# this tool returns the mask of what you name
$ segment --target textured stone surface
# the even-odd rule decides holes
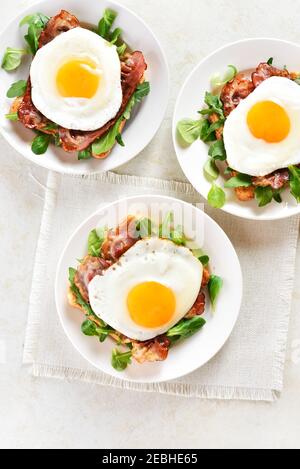
[[[1,138],[0,203],[0,236],[2,248],[0,270],[0,295],[1,307],[0,330],[0,447],[68,448],[89,447],[207,448],[222,447],[228,448],[251,447],[283,448],[299,447],[300,423],[300,275],[300,257],[298,255],[295,294],[286,371],[285,390],[280,400],[276,404],[203,401],[156,395],[137,394],[108,388],[92,387],[82,384],[30,378],[27,370],[21,367],[23,342],[32,270],[42,207],[42,190],[30,177],[31,166],[11,149]],[[144,152],[132,162],[121,168],[118,172],[184,180],[171,144],[170,121],[176,96],[184,79],[198,61],[224,43],[247,37],[272,36],[295,41],[299,40],[300,4],[291,0],[272,1],[268,0],[214,0],[210,2],[203,0],[153,0],[149,1],[119,0],[125,5],[133,9],[145,19],[160,39],[168,57],[172,79],[170,100],[166,119],[156,138]],[[29,1],[11,0],[0,5],[0,29]],[[46,173],[33,167],[33,171],[42,181]]]

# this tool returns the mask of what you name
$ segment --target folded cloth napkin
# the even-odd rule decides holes
[[[208,214],[214,218],[225,231],[235,246],[242,266],[244,281],[244,298],[239,320],[229,340],[219,354],[205,366],[192,374],[179,380],[166,383],[145,385],[125,382],[102,373],[88,364],[73,348],[60,325],[54,301],[54,278],[59,257],[70,235],[79,224],[102,204],[127,196],[153,194],[173,196],[191,203],[200,202],[200,197],[189,184],[129,176],[120,176],[112,173],[86,177],[61,176],[50,172],[47,182],[41,228],[36,255],[30,302],[24,354],[24,364],[31,365],[31,371],[34,376],[74,379],[105,385],[115,386],[137,391],[156,392],[203,398],[258,400],[272,401],[278,397],[283,387],[283,374],[292,294],[299,223],[298,217],[282,221],[260,222],[259,227],[256,222],[236,218],[219,211],[207,209]]]

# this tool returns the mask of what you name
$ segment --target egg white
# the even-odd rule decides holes
[[[241,173],[247,174],[251,176],[264,176],[269,174],[276,170],[300,163],[300,86],[294,82],[286,78],[278,77],[272,77],[265,81],[254,90],[247,98],[240,102],[236,109],[230,114],[225,123],[224,130],[224,142],[226,150],[228,163],[231,168]],[[263,101],[272,101],[284,108],[290,119],[291,127],[289,135],[282,142],[276,143],[268,143],[264,140],[255,138],[252,134],[247,124],[247,117],[248,113],[255,104]]]
[[[122,102],[121,71],[120,62],[116,47],[110,44],[97,34],[86,29],[78,27],[60,35],[37,51],[31,65],[30,74],[32,89],[32,100],[37,109],[50,120],[61,126],[69,129],[86,131],[100,128],[117,115]],[[96,72],[100,77],[100,84],[96,93],[92,98],[68,98],[60,96],[56,84],[56,78],[59,68],[71,59],[88,58],[96,64]]]
[[[201,263],[192,253],[189,249],[175,245],[173,242],[156,238],[138,241],[118,262],[106,271],[103,276],[97,276],[89,283],[89,298],[91,306],[96,315],[112,327],[131,339],[142,341],[149,340],[166,332],[183,318],[194,304],[200,291],[203,273],[203,268]],[[131,318],[127,306],[127,298],[130,291],[137,285],[151,281],[157,282],[170,288],[174,293],[176,300],[176,309],[171,321],[162,327],[152,329],[139,326]]]

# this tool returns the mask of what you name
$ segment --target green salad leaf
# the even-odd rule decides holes
[[[221,277],[214,275],[212,275],[209,282],[208,287],[209,294],[213,310],[214,309],[215,309],[217,299],[220,293],[223,286],[223,281]]]
[[[226,196],[224,191],[218,186],[214,183],[211,188],[208,195],[208,203],[214,208],[222,208],[225,204],[226,200]]]
[[[159,230],[158,234],[160,238],[165,239],[171,240],[172,241],[176,244],[180,246],[185,246],[187,241],[187,239],[184,233],[183,227],[180,225],[176,225],[178,226],[174,227],[174,213],[172,212],[168,212],[164,218],[160,226],[159,225]]]
[[[106,339],[114,330],[109,326],[98,318],[94,313],[90,305],[83,298],[79,290],[75,284],[74,281],[76,273],[76,269],[70,267],[69,271],[69,275],[70,289],[74,293],[76,300],[77,304],[82,307],[85,313],[88,318],[93,317],[97,318],[97,323],[100,323],[100,326],[94,322],[88,319],[82,323],[81,330],[84,335],[91,336],[95,336],[99,337],[100,342],[104,342]]]
[[[82,324],[81,326],[81,330],[84,335],[89,336],[97,336],[97,331],[96,333],[97,326],[93,321],[89,320],[85,320]]]
[[[212,78],[211,79],[211,84],[213,88],[218,88],[223,86],[234,79],[237,75],[238,71],[236,67],[232,65],[228,65],[228,67],[224,75],[223,76],[219,73],[214,74]]]
[[[91,231],[89,235],[88,242],[88,254],[94,257],[99,257],[101,252],[101,249],[106,237],[107,229],[105,228],[99,228]]]
[[[143,81],[145,82],[139,84],[137,87],[133,96],[134,100],[134,104],[140,103],[150,92],[150,83],[146,81]]]
[[[33,14],[30,14],[23,18],[19,25],[21,27],[27,24],[28,25],[34,24],[35,25],[44,28],[48,22],[50,18],[47,16],[41,13],[37,13]]]
[[[112,33],[110,39],[110,43],[112,44],[116,44],[120,37],[122,33],[122,32],[121,28],[116,28]]]
[[[5,115],[5,118],[12,121],[18,121],[19,117],[18,118],[18,113],[9,113]]]
[[[127,45],[124,43],[119,46],[117,48],[118,55],[121,57],[124,56],[125,53],[127,49]]]
[[[269,186],[267,187],[256,187],[255,192],[255,196],[257,201],[259,205],[259,207],[263,207],[267,205],[272,202],[273,198],[273,191],[271,187]]]
[[[92,158],[91,147],[89,147],[84,150],[78,152],[78,160],[83,160],[90,159]]]
[[[57,130],[59,126],[55,123],[50,121],[43,127],[43,130],[49,130],[47,131]]]
[[[223,139],[219,140],[218,140],[211,144],[209,150],[209,156],[215,160],[225,161],[227,157]]]
[[[274,61],[273,57],[272,57],[268,59],[267,64],[269,65],[273,65],[273,61]]]
[[[227,188],[228,188],[248,187],[252,185],[252,180],[251,176],[245,174],[239,173],[238,175],[231,178],[229,180],[225,182],[224,187]]]
[[[204,169],[204,174],[208,181],[211,181],[209,182],[216,180],[219,176],[220,172],[214,160],[215,159],[209,158],[208,159],[203,169]]]
[[[203,125],[204,125],[204,120],[199,119],[197,120],[187,119],[183,119],[178,123],[177,128],[177,133],[182,143],[187,144],[185,145],[190,145],[200,138]]]
[[[119,139],[120,129],[121,124],[123,120],[127,120],[130,118],[133,107],[137,104],[140,103],[143,98],[149,94],[150,90],[150,86],[149,82],[145,82],[138,85],[132,97],[129,102],[125,111],[121,117],[117,121],[111,129],[104,135],[95,141],[92,145],[92,153],[98,155],[105,153],[111,150],[115,144],[116,140]]]
[[[7,92],[6,96],[9,98],[13,98],[23,96],[26,90],[27,84],[26,80],[19,80],[11,85],[11,86]]]
[[[47,134],[42,133],[38,133],[38,135],[36,136],[32,142],[31,148],[33,153],[37,155],[41,155],[45,153],[46,153],[47,150],[51,139],[51,136]]]
[[[170,339],[172,344],[173,344],[181,340],[185,340],[185,339],[189,338],[195,334],[201,329],[202,329],[206,322],[201,316],[197,316],[190,319],[185,319],[181,320],[178,324],[169,330],[166,335]]]
[[[273,198],[277,203],[281,204],[283,202],[282,199],[281,195],[282,189],[277,189],[279,190],[274,190],[273,193]]]
[[[81,330],[83,334],[90,337],[94,336],[98,337],[101,343],[103,343],[110,334],[110,333],[114,332],[114,329],[113,329],[108,326],[99,327],[96,323],[88,319],[83,322],[81,326]]]
[[[121,133],[119,133],[116,137],[116,141],[120,146],[124,147],[125,145],[124,141],[123,141]]]
[[[233,171],[233,169],[228,166],[227,166],[224,171],[224,175],[231,175]]]
[[[204,125],[203,125],[201,130],[200,139],[205,143],[216,140],[216,136],[215,134],[216,130],[217,130],[223,126],[224,122],[221,118],[220,120],[214,123],[210,124],[208,120],[204,120]]]
[[[172,229],[170,233],[170,240],[172,241],[179,246],[185,246],[186,244],[186,237],[184,233],[183,228],[181,225],[176,226],[178,227]]]
[[[105,323],[98,318],[93,311],[89,303],[86,302],[83,298],[79,290],[75,284],[74,279],[75,281],[75,276],[77,271],[73,268],[69,268],[69,278],[70,288],[73,293],[74,293],[76,300],[77,304],[82,307],[87,317],[95,317],[97,320],[97,322],[101,323],[101,327],[107,328],[105,327],[107,327],[106,323]]]
[[[114,29],[111,33],[111,30],[117,16],[116,12],[110,9],[106,9],[103,17],[99,22],[97,32],[101,36],[113,45],[117,45],[117,52],[121,58],[126,53],[127,47],[126,43],[121,43],[122,28],[118,28]]]
[[[28,30],[26,35],[24,36],[25,40],[29,46],[30,50],[33,55],[37,52],[39,45],[39,38],[42,31],[45,27],[48,21],[49,21],[49,17],[44,15],[40,13],[35,13],[37,14],[28,15],[21,21],[20,26],[28,25]]]
[[[92,153],[98,155],[105,153],[106,153],[112,149],[115,144],[116,140],[117,137],[120,131],[120,126],[123,120],[123,116],[117,120],[117,121],[111,129],[104,135],[95,141],[92,145]]]
[[[200,113],[204,115],[214,113],[218,115],[221,119],[221,120],[225,119],[223,108],[223,104],[219,96],[209,92],[206,92],[205,97],[205,103],[208,107],[208,109],[201,110]]]
[[[209,256],[205,255],[199,257],[199,260],[205,268],[206,267],[209,265],[210,260]]]
[[[150,237],[152,233],[153,228],[152,225],[152,221],[148,218],[144,217],[144,218],[139,219],[136,224],[136,229],[137,237],[138,237],[142,239]]]
[[[170,237],[170,233],[172,229],[174,221],[174,213],[171,211],[165,215],[165,216],[159,228],[159,237],[164,238],[168,238]]]
[[[98,24],[98,31],[97,29],[98,34],[108,41],[110,41],[110,37],[111,29],[115,20],[117,16],[116,12],[110,9],[106,9],[103,16],[100,20]]]
[[[298,167],[294,166],[289,166],[290,181],[290,185],[291,193],[294,197],[296,199],[297,203],[300,203],[300,170]]]
[[[79,290],[76,286],[74,282],[76,272],[78,272],[73,268],[69,268],[69,279],[71,291],[75,294],[77,304],[83,308],[87,316],[95,316],[95,315],[92,309],[88,303],[84,300]]]
[[[130,351],[124,353],[120,352],[116,347],[112,352],[112,356],[111,363],[114,369],[117,371],[121,372],[125,370],[131,362],[132,356],[132,352]]]
[[[16,69],[20,66],[22,59],[22,57],[28,53],[29,52],[25,49],[19,49],[8,47],[7,48],[3,57],[1,66],[4,70],[8,71],[12,71]]]

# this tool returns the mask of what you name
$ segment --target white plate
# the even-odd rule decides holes
[[[211,90],[210,79],[217,72],[224,72],[229,64],[233,64],[241,71],[255,68],[260,62],[267,61],[270,57],[274,57],[274,64],[282,67],[286,65],[292,71],[300,71],[300,45],[276,39],[261,39],[249,39],[226,45],[205,59],[194,69],[185,82],[178,97],[173,119],[173,140],[178,160],[186,176],[199,193],[206,198],[211,186],[204,176],[203,171],[203,166],[208,157],[208,148],[206,144],[199,140],[185,150],[178,142],[176,132],[177,123],[184,118],[199,118],[197,111],[203,107],[205,92]],[[222,209],[228,213],[245,218],[259,220],[271,220],[285,218],[300,213],[300,206],[290,194],[288,190],[284,191],[282,204],[273,203],[263,208],[259,208],[255,200],[245,203],[238,201],[233,190],[226,189],[227,202]],[[220,176],[218,184],[222,187],[224,179]]]
[[[101,209],[90,217],[77,229],[68,242],[59,262],[56,276],[55,291],[57,309],[63,327],[71,343],[86,360],[103,372],[123,380],[144,383],[169,381],[180,377],[192,372],[206,363],[220,350],[230,335],[238,317],[242,296],[242,274],[238,258],[230,241],[220,227],[200,209],[179,200],[167,197],[157,196],[138,196],[115,202]],[[111,353],[116,344],[109,338],[103,345],[96,338],[86,337],[81,333],[80,326],[84,319],[83,313],[69,306],[67,299],[68,279],[68,267],[77,265],[76,259],[84,257],[87,252],[87,240],[89,232],[97,226],[113,226],[128,213],[151,217],[156,222],[170,210],[174,212],[176,219],[182,221],[185,231],[189,237],[194,238],[198,246],[203,245],[204,251],[210,255],[212,271],[223,278],[224,285],[217,304],[216,311],[212,314],[208,300],[205,316],[207,323],[199,333],[171,349],[167,361],[141,365],[134,363],[122,373],[116,372],[111,365]]]
[[[169,78],[167,62],[159,42],[147,25],[135,14],[126,8],[113,1],[99,0],[85,0],[80,2],[76,0],[43,0],[30,6],[14,19],[0,35],[0,57],[2,57],[7,46],[14,47],[24,47],[24,34],[27,27],[19,28],[20,19],[33,12],[40,12],[50,16],[57,14],[62,8],[71,12],[81,21],[96,25],[107,7],[114,9],[118,14],[115,24],[123,29],[123,38],[133,49],[140,50],[144,53],[148,66],[146,77],[151,83],[151,92],[125,127],[123,137],[126,147],[121,147],[117,144],[106,160],[87,160],[78,161],[77,154],[69,154],[51,144],[46,154],[39,156],[32,153],[30,148],[34,133],[17,123],[12,123],[4,117],[13,101],[6,98],[6,93],[11,84],[20,79],[27,79],[30,62],[29,58],[20,68],[13,72],[8,73],[0,68],[0,130],[9,143],[21,154],[33,162],[48,169],[61,173],[76,174],[85,174],[98,173],[110,170],[126,163],[142,151],[150,142],[159,128],[165,113],[168,98]]]

